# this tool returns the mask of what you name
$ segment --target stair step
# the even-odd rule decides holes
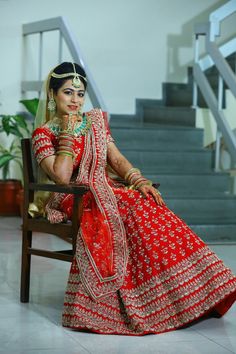
[[[236,197],[230,195],[231,179],[227,173],[213,173],[213,150],[203,148],[203,131],[195,128],[195,112],[192,108],[192,89],[193,83],[192,68],[188,68],[188,83],[163,83],[163,100],[141,99],[136,99],[136,115],[124,115],[112,114],[110,121],[111,131],[118,147],[134,166],[138,167],[148,179],[161,184],[160,190],[168,207],[181,218],[206,242],[236,242]],[[206,73],[215,93],[217,93],[218,75],[215,68],[210,68]],[[205,100],[199,91],[198,96],[198,107],[206,107]],[[231,66],[235,68],[235,55],[231,59]]]
[[[152,107],[145,106],[143,110],[143,118],[145,122],[155,122],[163,124],[167,124],[187,126],[195,127],[195,110],[189,107],[180,107],[158,106],[150,106]]]
[[[162,174],[166,173],[175,174],[181,173],[190,174],[195,173],[199,174],[199,170],[202,173],[207,173],[211,172],[212,168],[212,155],[211,151],[206,150],[192,151],[147,151],[125,150],[125,149],[121,151],[133,165],[140,168],[145,175],[150,174]]]
[[[171,83],[164,83],[163,86],[163,95],[165,98],[165,103],[167,106],[176,107],[191,107],[193,104],[193,89],[192,85],[187,84]],[[208,106],[207,105],[199,89],[198,91],[198,106],[202,108],[206,108]]]
[[[112,114],[109,123],[109,125],[112,131],[117,128],[125,129],[130,128],[140,129],[140,130],[144,129],[159,130],[163,129],[168,130],[184,130],[188,131],[197,129],[201,130],[203,129],[197,128],[193,128],[193,127],[177,125],[165,124],[160,124],[157,122],[143,122],[138,119],[135,118],[125,121],[119,118],[118,115],[115,119]]]
[[[202,149],[203,143],[203,129],[193,129],[189,130],[156,128],[157,129],[144,127],[142,129],[138,128],[128,128],[111,128],[112,135],[116,142],[117,146],[121,149],[126,149],[133,150],[131,149],[144,150],[184,150],[189,149],[193,150]]]
[[[134,115],[116,114],[111,114],[109,124],[111,128],[114,127],[122,127],[124,128],[128,126],[131,127],[140,127],[138,126],[142,125],[142,120],[137,117]]]
[[[163,174],[148,174],[144,176],[154,182],[160,183],[160,190],[164,198],[180,197],[189,196],[193,197],[202,196],[208,195],[209,197],[216,196],[228,195],[230,186],[230,179],[227,174],[219,173],[210,173],[206,174],[173,174],[169,175]]]
[[[236,241],[236,223],[234,224],[218,224],[206,225],[202,224],[196,225],[189,225],[192,230],[204,241],[210,244],[211,243],[235,243]]]
[[[236,224],[236,197],[231,197],[233,196],[210,198],[206,195],[205,198],[181,198],[175,199],[165,198],[166,203],[169,208],[180,217],[184,219],[187,224]]]

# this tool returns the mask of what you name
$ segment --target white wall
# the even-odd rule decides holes
[[[39,0],[0,0],[0,46],[1,50],[0,61],[0,113],[12,113],[21,108],[17,101],[20,97],[20,83],[22,75],[22,39],[21,32],[22,24],[58,16],[65,16],[78,39],[82,50],[107,105],[110,113],[134,113],[135,98],[162,98],[161,85],[164,81],[184,82],[186,78],[186,66],[191,63],[193,54],[192,43],[192,29],[195,22],[201,22],[206,20],[210,12],[226,1],[212,0],[89,0]],[[53,48],[57,47],[56,39],[52,35],[50,47],[44,61],[44,72],[48,71],[50,67],[57,63]],[[37,53],[30,53],[35,73]],[[62,59],[70,59],[66,57]]]
[[[217,127],[216,122],[210,110],[206,108],[198,108],[196,112],[196,127],[205,129],[204,130],[204,146],[208,146],[213,143],[214,143],[216,139],[216,135]],[[227,121],[229,126],[232,130],[236,132],[236,121],[235,117],[236,107],[236,100],[231,91],[227,90],[226,91],[226,109],[222,109],[225,116],[226,121]]]

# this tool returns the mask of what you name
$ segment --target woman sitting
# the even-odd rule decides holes
[[[75,183],[89,186],[89,191],[83,196],[79,214],[80,222],[75,256],[70,271],[63,312],[63,326],[75,329],[107,334],[141,335],[149,333],[160,333],[176,329],[206,316],[214,315],[219,317],[226,313],[236,298],[236,278],[216,255],[183,221],[167,208],[158,190],[118,150],[111,135],[105,115],[99,108],[83,113],[82,108],[84,103],[87,81],[84,69],[75,63],[63,62],[49,73],[45,89],[45,100],[40,101],[39,112],[41,122],[37,119],[37,127],[33,134],[33,145],[35,156],[43,171],[56,183]],[[71,218],[73,199],[71,195],[55,193],[49,199],[46,206],[47,218],[53,223],[58,223]],[[108,166],[112,167],[116,174],[126,181],[126,185],[119,183],[108,175]]]

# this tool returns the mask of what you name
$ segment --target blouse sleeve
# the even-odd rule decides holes
[[[103,112],[103,116],[105,124],[106,131],[107,143],[107,144],[111,142],[114,142],[114,138],[112,137],[109,125],[108,120],[107,112]]]
[[[55,155],[55,148],[52,142],[52,138],[51,133],[50,131],[43,127],[41,127],[35,129],[32,135],[32,146],[35,157],[39,165],[43,159],[50,156]]]

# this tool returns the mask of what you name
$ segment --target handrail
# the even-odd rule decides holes
[[[220,22],[236,11],[236,0],[231,0],[225,4],[211,14],[209,18],[209,22],[195,26],[195,55],[193,69],[194,82],[193,101],[193,106],[197,108],[197,86],[199,87],[209,108],[210,109],[217,124],[217,128],[223,136],[225,143],[231,155],[233,163],[236,164],[236,138],[231,129],[226,119],[222,110],[223,92],[223,79],[235,97],[236,97],[236,80],[235,75],[225,58],[227,56],[236,52],[236,38],[230,40],[219,48],[214,41],[216,36],[220,36]],[[204,71],[214,65],[215,65],[219,73],[219,78],[218,101],[209,83]],[[199,36],[205,36],[205,47],[207,54],[204,58],[200,59],[199,56]],[[219,168],[220,135],[217,131],[216,148],[216,154],[215,167],[217,171]]]
[[[209,18],[210,26],[210,41],[214,41],[214,40],[216,36],[220,36],[220,22],[222,21],[235,12],[236,1],[234,0],[230,0],[225,4],[220,7],[210,14]]]
[[[39,92],[42,86],[42,79],[41,75],[42,71],[42,43],[43,39],[42,34],[45,32],[59,30],[60,35],[59,52],[59,62],[62,55],[62,40],[63,38],[69,50],[74,61],[81,65],[85,70],[87,77],[88,82],[87,91],[92,104],[94,107],[98,107],[107,112],[107,108],[100,93],[98,88],[88,67],[84,59],[78,42],[72,31],[71,31],[67,22],[64,17],[57,17],[53,18],[26,24],[23,25],[23,36],[25,37],[32,34],[39,33],[40,35],[40,48],[39,75],[39,81],[22,81],[21,87],[23,92],[30,91],[37,91]]]
[[[233,38],[219,47],[219,50],[223,57],[225,58],[234,53],[236,49],[236,37],[234,38]],[[199,64],[202,70],[204,71],[215,65],[214,61],[212,60],[210,55],[206,55],[201,59],[199,60]],[[196,33],[197,29],[195,32]]]

